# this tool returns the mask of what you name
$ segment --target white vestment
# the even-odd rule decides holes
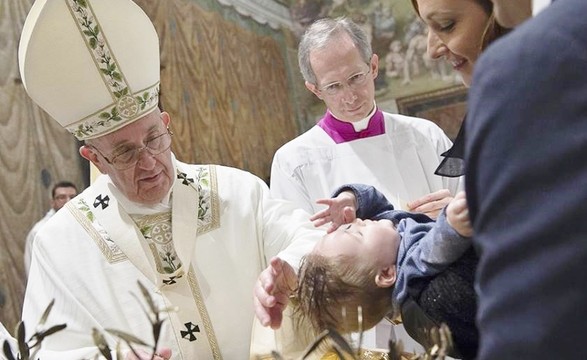
[[[269,190],[263,181],[247,172],[232,168],[210,165],[188,165],[176,161],[177,174],[171,195],[171,211],[150,210],[132,203],[122,195],[107,176],[100,176],[95,183],[71,201],[48,221],[36,238],[22,318],[29,329],[33,329],[45,308],[54,297],[55,303],[47,324],[68,323],[65,330],[50,336],[43,341],[42,359],[79,359],[97,354],[91,337],[92,329],[115,329],[129,333],[148,343],[153,344],[151,326],[144,312],[145,304],[136,282],[142,282],[159,307],[176,308],[163,314],[167,319],[164,323],[160,346],[172,347],[174,359],[248,359],[253,321],[253,288],[259,274],[266,266],[269,259],[277,255],[297,268],[301,256],[310,250],[324,231],[315,229],[308,219],[308,214],[283,201],[270,199]],[[106,334],[113,348],[116,339]]]
[[[449,178],[437,176],[434,172],[441,160],[440,154],[447,150],[453,144],[438,126],[427,120],[384,112],[385,134],[370,137],[337,144],[331,138],[322,128],[316,125],[305,133],[285,144],[275,153],[271,173],[271,192],[274,197],[288,199],[311,214],[323,208],[314,202],[321,198],[328,198],[341,185],[352,183],[361,183],[371,185],[383,193],[396,209],[405,209],[406,203],[438,190],[449,189],[453,195],[462,185],[459,178]]]
[[[41,227],[43,225],[55,214],[55,211],[52,207],[45,215],[42,219],[35,223],[27,235],[25,245],[24,256],[23,261],[24,259],[24,266],[26,274],[28,275],[30,269],[30,265],[32,253],[32,248],[35,236],[38,231]]]

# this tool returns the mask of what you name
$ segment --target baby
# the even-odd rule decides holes
[[[340,188],[331,199],[322,199],[317,202],[329,207],[315,214],[312,219],[317,226],[330,223],[327,233],[302,260],[299,272],[299,280],[294,305],[301,318],[308,320],[314,330],[318,332],[328,329],[334,329],[342,333],[355,332],[373,327],[386,316],[396,315],[403,302],[410,296],[411,287],[415,282],[432,277],[443,272],[471,248],[472,231],[464,192],[458,193],[442,212],[436,222],[425,215],[395,210],[382,194],[369,186],[352,184]],[[362,313],[360,318],[358,312],[360,307]]]

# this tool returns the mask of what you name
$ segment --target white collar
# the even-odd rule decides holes
[[[359,132],[368,128],[369,122],[371,118],[375,113],[377,108],[374,100],[374,106],[372,111],[364,118],[355,122],[350,123],[353,125],[355,132]]]

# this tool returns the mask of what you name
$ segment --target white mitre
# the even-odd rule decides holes
[[[36,0],[26,18],[19,45],[19,69],[25,89],[34,102],[80,140],[92,139],[112,132],[150,113],[157,107],[160,75],[159,40],[153,24],[140,7],[130,0]]]

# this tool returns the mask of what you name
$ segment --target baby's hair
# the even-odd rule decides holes
[[[361,329],[366,330],[374,326],[392,310],[392,288],[381,288],[376,285],[375,280],[377,269],[362,261],[356,257],[345,255],[334,257],[327,257],[311,252],[302,258],[299,274],[299,279],[294,302],[296,318],[299,324],[307,321],[316,333],[329,329],[343,333],[356,332]],[[362,307],[362,324],[359,324],[359,308]]]

